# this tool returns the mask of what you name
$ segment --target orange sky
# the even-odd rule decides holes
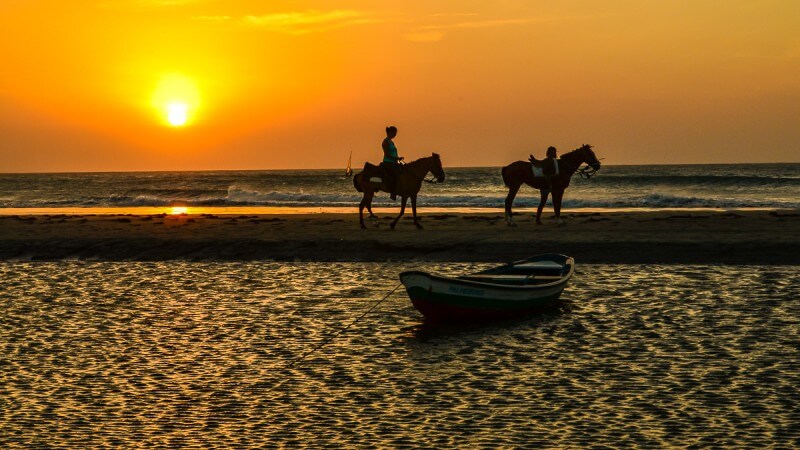
[[[800,161],[800,2],[793,0],[594,1],[472,0],[403,1],[107,0],[0,0],[0,172],[142,170],[341,168],[352,150],[354,165],[379,160],[384,126],[394,123],[399,129],[396,145],[408,160],[438,151],[447,166],[502,165],[554,145],[565,151],[590,142],[608,164]],[[170,103],[186,113],[184,126],[169,125]]]

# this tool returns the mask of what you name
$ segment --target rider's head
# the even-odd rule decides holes
[[[557,158],[557,151],[555,147],[551,146],[547,149],[546,153],[546,157],[549,158]]]
[[[396,136],[397,132],[397,128],[394,126],[388,126],[387,128],[386,126],[386,131],[387,137],[392,138],[393,138]]]

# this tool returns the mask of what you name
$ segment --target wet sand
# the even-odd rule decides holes
[[[112,261],[136,260],[149,261],[175,260],[204,261],[232,260],[249,261],[450,261],[505,262],[539,253],[552,252],[568,254],[585,263],[651,263],[800,264],[800,211],[704,211],[613,212],[573,212],[565,215],[566,225],[558,227],[547,215],[543,225],[535,225],[529,213],[516,215],[517,227],[509,227],[498,213],[421,213],[424,230],[417,230],[407,215],[392,232],[389,225],[394,215],[383,213],[376,219],[367,222],[368,230],[359,229],[357,214],[308,214],[222,215],[205,214],[187,215],[0,215],[0,260],[62,260],[66,259]]]
[[[400,289],[367,316],[295,365],[288,366],[357,318],[397,285],[397,271],[423,267],[448,276],[481,269],[484,263],[355,263],[193,262],[167,261],[112,263],[59,262],[0,264],[0,350],[0,406],[0,446],[4,449],[123,449],[134,448],[241,449],[351,448],[626,449],[787,449],[800,447],[800,373],[798,366],[800,272],[789,266],[757,267],[690,265],[582,265],[561,298],[561,305],[548,313],[490,324],[441,327],[425,323]]]

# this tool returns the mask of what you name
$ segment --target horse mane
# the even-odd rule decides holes
[[[431,159],[440,159],[440,155],[436,153],[432,153],[432,155],[431,156],[423,157],[417,159],[413,161],[406,163],[406,165],[411,165],[423,162],[423,161]]]
[[[587,144],[582,145],[582,146],[563,155],[559,159],[573,160],[574,159],[578,156],[578,152],[588,149],[591,150],[591,145]]]
[[[564,154],[562,157],[563,158],[574,154],[580,151],[587,149],[587,148],[591,150],[592,146],[588,144],[585,144],[580,147],[576,149]]]

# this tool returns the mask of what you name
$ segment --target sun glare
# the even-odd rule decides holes
[[[182,126],[186,124],[188,116],[188,106],[184,103],[173,102],[167,105],[167,119],[171,126]]]
[[[200,97],[199,92],[193,80],[185,76],[176,74],[169,74],[162,77],[158,83],[153,96],[152,103],[166,124],[173,127],[180,127],[189,125],[192,121],[200,102]]]
[[[180,215],[187,214],[189,208],[185,207],[181,207],[177,206],[171,208],[169,214],[172,215]]]

